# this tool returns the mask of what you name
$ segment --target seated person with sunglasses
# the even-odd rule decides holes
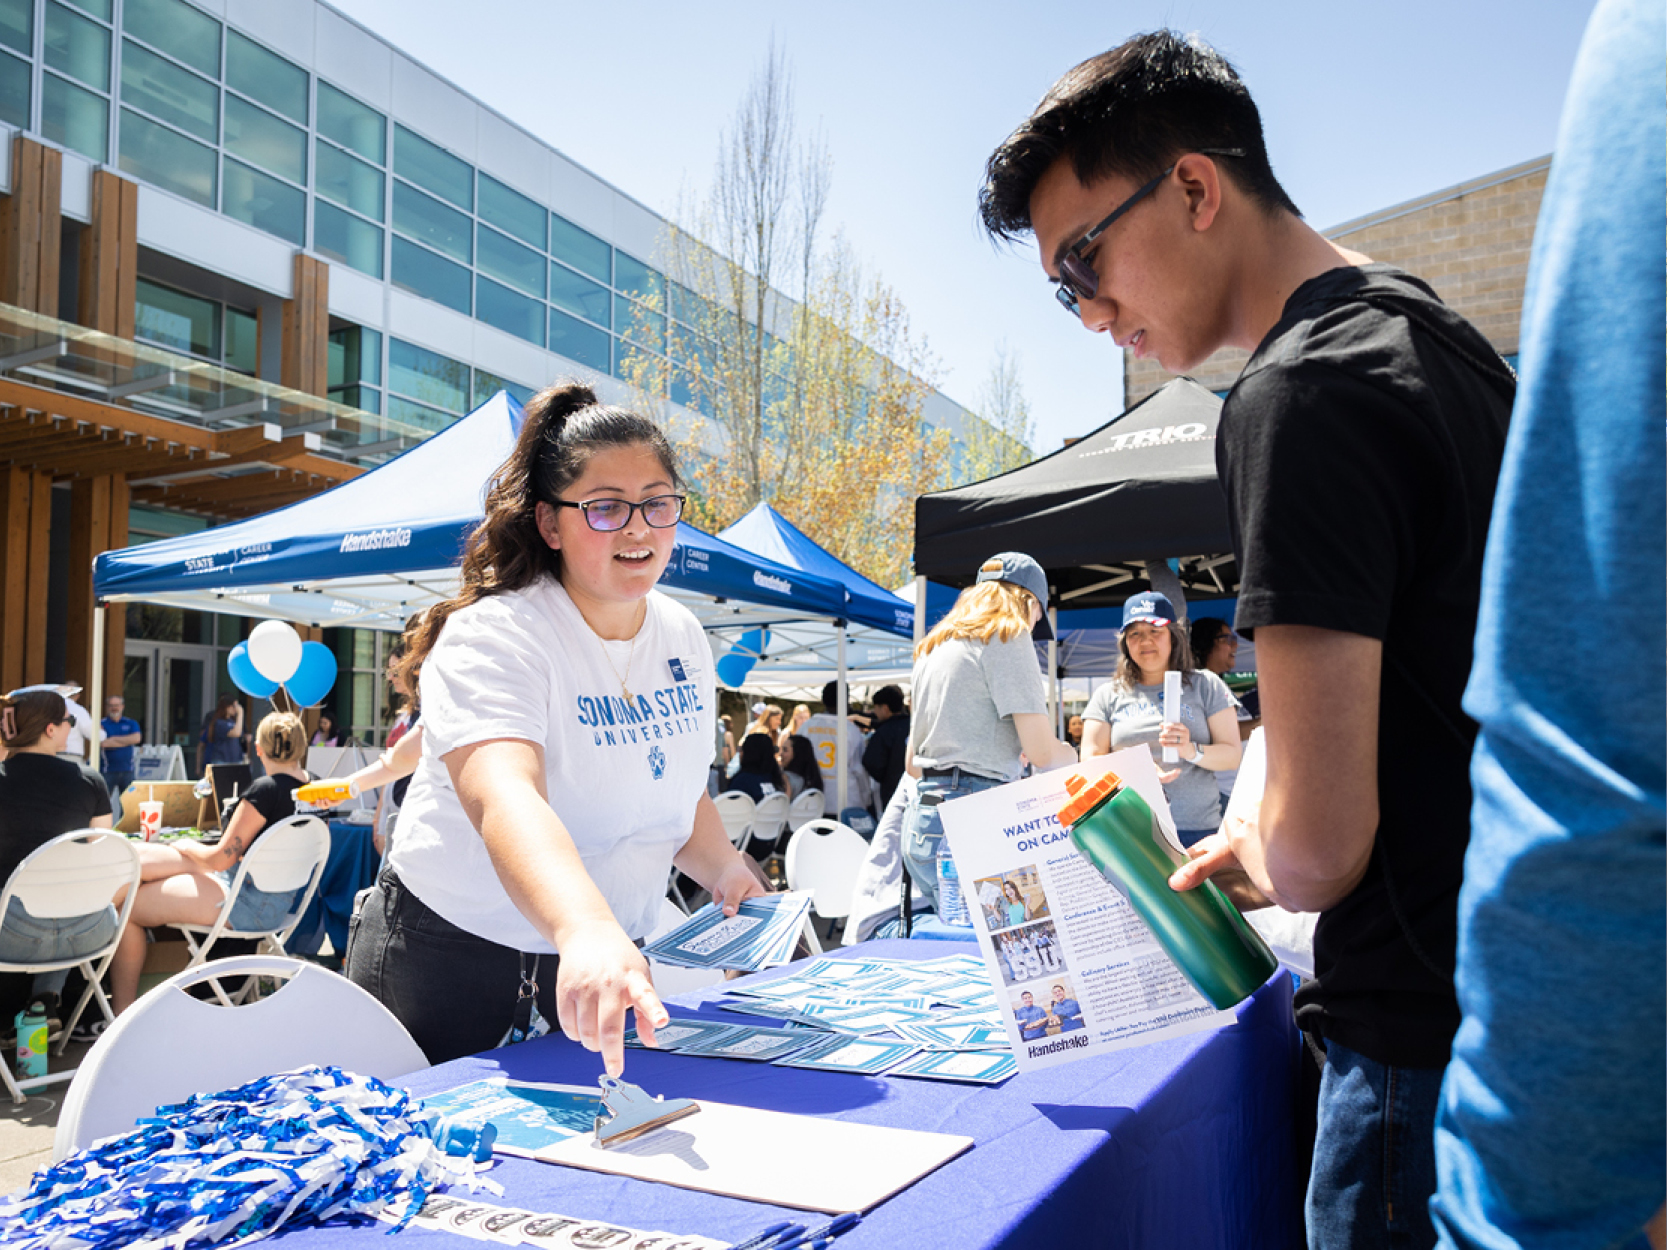
[[[646,1044],[667,1018],[637,944],[655,925],[674,863],[729,913],[764,887],[731,843],[706,788],[717,716],[713,664],[703,629],[687,609],[654,589],[671,556],[683,501],[671,446],[657,426],[638,414],[599,404],[589,387],[567,382],[530,401],[514,452],[492,481],[484,519],[467,541],[458,595],[430,609],[408,640],[402,671],[421,669],[423,743],[385,868],[353,917],[346,974],[392,1010],[434,1064],[538,1033],[547,1020],[602,1056],[611,1075],[623,1070],[623,1032],[628,1011]]]

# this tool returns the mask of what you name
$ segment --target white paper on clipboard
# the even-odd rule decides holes
[[[604,1150],[588,1135],[561,1141],[536,1152],[539,1160],[755,1201],[834,1214],[868,1210],[973,1146],[971,1137],[885,1127],[764,1110],[701,1100],[701,1112],[631,1141]]]

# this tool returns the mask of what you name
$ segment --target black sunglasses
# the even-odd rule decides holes
[[[1177,168],[1177,161],[1143,185],[1067,250],[1059,260],[1060,278],[1055,293],[1056,298],[1069,314],[1080,317],[1079,300],[1095,298],[1098,286],[1098,274],[1086,255],[1086,250],[1116,221],[1161,184]],[[1243,149],[1198,149],[1199,154],[1234,157],[1244,157]]]
[[[686,497],[680,494],[664,494],[636,503],[621,499],[600,499],[580,501],[552,500],[554,506],[580,509],[591,530],[602,532],[613,532],[625,528],[634,512],[640,510],[647,525],[658,529],[671,528],[679,522]]]

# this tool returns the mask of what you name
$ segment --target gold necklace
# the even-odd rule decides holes
[[[628,687],[628,680],[634,658],[634,651],[636,642],[646,624],[646,602],[642,618],[632,635],[625,670],[623,676],[613,663],[611,655],[607,650],[605,640],[592,628],[609,666],[620,684],[624,699],[630,704],[635,701]]]

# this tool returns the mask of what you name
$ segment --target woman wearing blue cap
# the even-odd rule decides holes
[[[1039,771],[1076,763],[1076,751],[1055,736],[1047,715],[1045,689],[1033,641],[1052,637],[1046,618],[1047,580],[1040,566],[1029,555],[1008,552],[992,557],[981,566],[975,585],[962,592],[949,614],[915,647],[910,775],[919,778],[903,819],[902,858],[913,891],[929,900],[941,921],[970,925],[964,901],[939,897],[939,855],[943,834],[937,805],[959,796],[1019,778],[1025,756]]]
[[[1238,768],[1241,752],[1236,705],[1223,680],[1213,672],[1195,668],[1188,637],[1177,622],[1173,605],[1164,594],[1149,591],[1125,602],[1119,649],[1122,655],[1115,678],[1095,691],[1084,714],[1083,760],[1135,745],[1148,744],[1159,761],[1160,776],[1181,843],[1186,847],[1219,829],[1222,808],[1215,772]],[[1168,722],[1163,717],[1163,675],[1172,670],[1183,673],[1180,721]],[[1158,752],[1164,747],[1177,748],[1181,763],[1166,769]]]

